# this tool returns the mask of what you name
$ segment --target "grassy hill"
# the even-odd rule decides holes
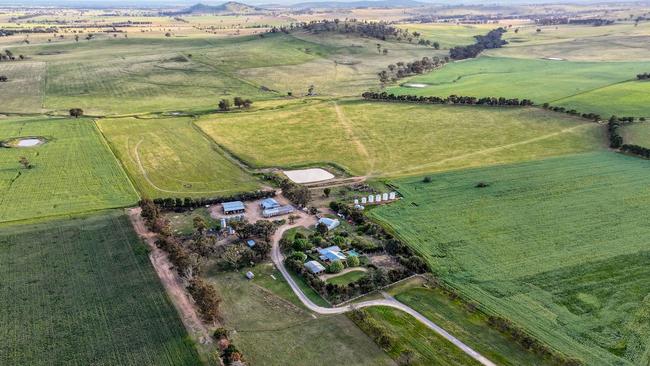
[[[430,184],[413,178],[393,182],[405,197],[400,202],[374,209],[369,214],[392,228],[408,243],[428,260],[434,273],[467,298],[477,303],[489,313],[505,316],[551,347],[591,365],[639,365],[648,363],[648,293],[650,289],[649,254],[645,238],[650,234],[646,221],[650,200],[646,190],[650,180],[646,160],[603,152],[564,157],[504,166],[466,170],[434,175]],[[478,182],[488,182],[488,188],[475,188]]]

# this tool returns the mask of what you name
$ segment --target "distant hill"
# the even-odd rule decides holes
[[[233,1],[229,1],[220,5],[209,5],[198,3],[188,8],[175,12],[166,13],[165,15],[177,15],[200,14],[230,13],[235,14],[243,14],[263,11],[264,9]]]
[[[306,2],[290,5],[290,8],[297,9],[301,9],[316,8],[320,9],[341,8],[406,8],[424,6],[428,4],[419,1],[411,0],[361,0],[359,1],[338,2],[336,1],[322,1]]]

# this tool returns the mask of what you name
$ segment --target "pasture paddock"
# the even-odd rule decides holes
[[[0,119],[0,141],[18,137],[43,137],[48,141],[40,146],[21,148],[0,148],[0,222],[27,219],[46,216],[64,215],[109,208],[121,207],[136,204],[138,196],[125,173],[90,119],[48,118],[13,118]],[[18,163],[21,157],[26,157],[33,167],[28,170]]]
[[[449,172],[431,176],[431,184],[415,178],[393,181],[404,198],[396,203],[371,210],[370,215],[384,223],[427,259],[434,274],[466,298],[478,304],[486,313],[502,315],[552,348],[591,365],[617,364],[628,365],[648,364],[647,294],[650,290],[649,254],[646,239],[650,234],[646,219],[650,205],[648,164],[646,160],[607,152],[598,152],[509,165]],[[477,182],[487,182],[487,188],[476,188]]]
[[[150,198],[165,197],[198,197],[221,196],[241,192],[254,190],[259,187],[255,179],[225,157],[215,144],[195,128],[190,117],[170,117],[168,118],[125,118],[101,119],[96,122],[142,195]]]

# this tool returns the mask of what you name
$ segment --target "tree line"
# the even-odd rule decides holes
[[[0,61],[9,61],[24,60],[25,56],[21,54],[17,56],[13,54],[13,52],[7,49],[3,51],[5,52],[4,53],[0,53]]]
[[[536,20],[536,24],[541,25],[560,25],[564,24],[581,25],[588,25],[599,26],[610,25],[614,23],[614,20],[605,19],[599,18],[593,18],[573,19],[566,17],[550,17]]]
[[[637,74],[637,79],[639,80],[643,80],[650,79],[650,73],[646,72],[646,73]]]
[[[449,55],[452,60],[459,60],[477,57],[482,51],[488,49],[499,48],[508,43],[508,42],[502,39],[502,35],[506,32],[506,28],[500,27],[499,28],[492,30],[485,35],[478,35],[474,36],[475,40],[475,43],[471,45],[461,46],[457,46],[450,49]]]
[[[290,179],[281,177],[274,174],[264,175],[264,179],[271,181],[276,184],[280,187],[284,196],[296,205],[300,207],[304,207],[308,204],[311,199],[311,194],[309,190],[306,186],[292,182]]]
[[[241,109],[242,108],[250,108],[253,103],[251,99],[245,99],[241,97],[238,96],[233,98],[233,102],[234,106]],[[220,111],[229,111],[231,108],[231,103],[229,99],[221,99],[218,103],[218,107]]]
[[[370,100],[394,101],[401,102],[408,102],[426,104],[454,104],[475,105],[498,106],[530,106],[534,104],[532,100],[526,99],[495,97],[481,97],[463,96],[451,95],[447,97],[408,95],[397,95],[385,92],[372,92],[368,91],[363,93],[362,98]]]
[[[184,198],[173,197],[163,198],[157,198],[151,201],[161,209],[166,210],[172,210],[178,212],[188,211],[189,210],[207,205],[233,201],[247,201],[274,197],[276,193],[274,190],[259,190],[257,191],[245,192],[227,196],[195,198],[188,197]]]
[[[414,60],[416,61],[406,63],[402,62],[398,62],[395,64],[389,64],[386,70],[382,70],[378,75],[380,82],[385,83],[398,81],[396,80],[417,74],[422,74],[440,67],[449,61],[449,57],[445,56],[442,60],[438,55],[431,58],[425,56],[420,60]]]

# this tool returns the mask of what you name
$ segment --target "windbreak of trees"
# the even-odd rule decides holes
[[[599,18],[593,18],[573,19],[566,17],[552,17],[548,18],[544,18],[536,20],[536,24],[541,25],[560,25],[564,24],[585,25],[601,26],[614,24],[614,20],[605,19]]]
[[[206,198],[193,198],[189,197],[185,198],[155,198],[152,202],[162,209],[173,210],[177,212],[181,212],[207,205],[233,201],[244,201],[268,198],[275,196],[275,191],[271,190],[262,190],[260,191],[245,192],[229,196],[222,196]]]
[[[508,43],[508,42],[502,39],[502,35],[506,32],[506,28],[500,27],[499,28],[492,30],[485,35],[481,35],[473,36],[476,40],[474,44],[465,46],[457,46],[450,49],[450,59],[459,60],[477,57],[483,50],[490,49],[499,48]]]
[[[650,159],[650,149],[641,146],[630,144],[623,144],[620,148],[621,151],[627,153],[638,156],[648,159]]]
[[[422,74],[438,68],[442,66],[449,61],[449,57],[442,58],[442,59],[437,56],[431,57],[433,58],[424,57],[420,60],[413,61],[408,63],[400,62],[388,65],[387,69],[377,73],[381,83],[394,82],[399,79],[418,74]]]
[[[362,97],[369,100],[380,100],[387,101],[408,102],[426,104],[456,104],[475,105],[498,106],[530,106],[534,104],[532,100],[526,99],[495,97],[484,97],[480,98],[469,96],[461,96],[451,95],[445,98],[434,96],[401,95],[389,94],[385,92],[379,93],[375,92],[363,92]]]
[[[13,54],[13,52],[9,50],[4,50],[4,52],[0,54],[0,62],[3,61],[9,61],[24,60],[25,56],[21,54],[17,56]]]
[[[639,80],[643,80],[650,79],[650,73],[646,72],[647,73],[637,74],[637,79]]]
[[[598,122],[602,120],[601,116],[599,114],[591,113],[580,113],[574,109],[568,109],[564,107],[552,106],[545,102],[542,106],[544,108],[556,112],[569,114],[570,115],[579,116],[586,119],[593,120],[594,122]]]

